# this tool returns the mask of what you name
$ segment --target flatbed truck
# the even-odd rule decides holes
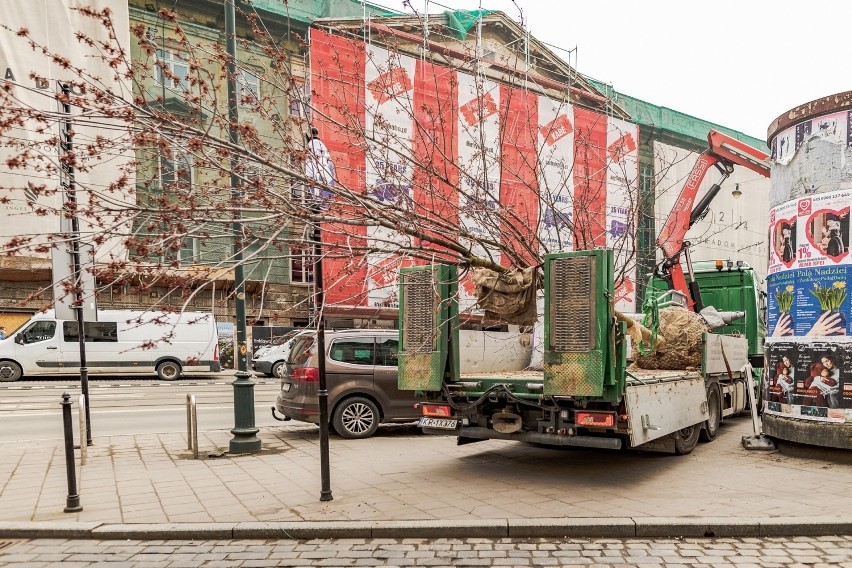
[[[618,319],[613,306],[613,253],[607,249],[549,254],[544,259],[545,308],[544,312],[545,346],[543,372],[460,375],[458,360],[458,316],[456,267],[443,264],[402,269],[400,279],[400,325],[399,388],[418,391],[422,416],[420,425],[425,433],[457,436],[459,445],[487,439],[511,440],[558,446],[578,446],[613,449],[628,448],[684,454],[692,452],[700,438],[708,442],[716,437],[723,419],[745,410],[747,374],[751,372],[748,341],[745,336],[704,333],[700,367],[687,370],[640,370],[628,365],[629,341],[625,322]]]

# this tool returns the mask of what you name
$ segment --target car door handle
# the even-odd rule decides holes
[[[55,350],[58,348],[55,346],[49,346],[47,347],[46,348],[46,349],[51,350]]]

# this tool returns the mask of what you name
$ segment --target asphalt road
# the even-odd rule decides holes
[[[118,377],[97,377],[92,379],[89,386],[91,427],[93,435],[102,436],[176,432],[186,429],[186,394],[193,394],[196,398],[199,431],[226,429],[234,426],[232,375],[220,374],[212,377],[197,378],[191,377],[172,382],[149,379]],[[63,438],[60,398],[65,391],[72,395],[73,423],[77,440],[78,402],[81,391],[78,376],[40,380],[28,380],[0,384],[0,442],[53,439]],[[284,424],[272,418],[270,408],[274,403],[279,383],[273,379],[255,378],[255,424],[260,427]]]

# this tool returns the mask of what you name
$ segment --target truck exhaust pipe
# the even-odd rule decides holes
[[[522,418],[518,415],[504,410],[493,415],[491,419],[492,421],[492,426],[495,431],[505,434],[509,434],[517,432],[522,428]]]

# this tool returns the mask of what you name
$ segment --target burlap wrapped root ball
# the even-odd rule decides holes
[[[634,347],[634,359],[637,366],[643,369],[684,370],[694,370],[700,367],[702,351],[702,334],[709,330],[700,315],[681,307],[671,306],[659,311],[660,324],[658,330],[658,343],[657,348],[654,352],[644,355],[639,354],[638,350]]]

